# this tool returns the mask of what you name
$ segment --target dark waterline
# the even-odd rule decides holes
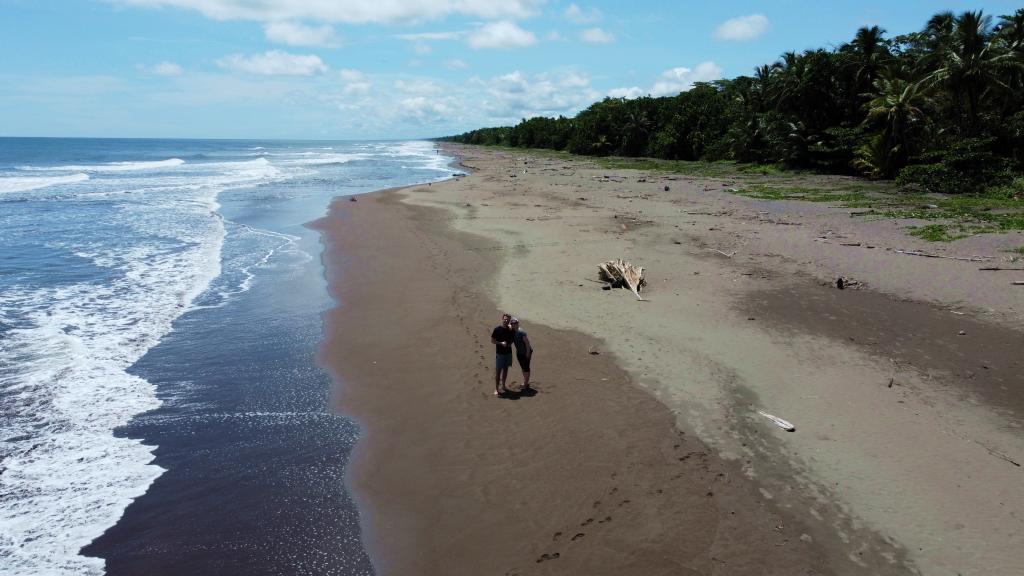
[[[154,463],[167,470],[143,496],[132,502],[118,523],[81,552],[106,559],[108,574],[372,574],[372,567],[360,543],[357,511],[344,486],[344,468],[359,431],[354,423],[328,411],[329,377],[314,364],[314,353],[321,336],[320,313],[330,304],[322,274],[316,233],[296,228],[287,231],[301,238],[299,245],[313,257],[298,270],[268,268],[257,278],[252,289],[217,308],[196,310],[178,319],[173,332],[130,370],[156,385],[163,407],[139,416],[118,434],[158,446]],[[267,219],[282,221],[288,213],[268,213],[265,198],[225,206],[225,217],[252,226],[267,226]]]

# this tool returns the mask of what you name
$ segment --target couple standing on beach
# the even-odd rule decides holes
[[[514,344],[518,361],[523,372],[524,383],[521,391],[530,391],[530,366],[533,350],[526,332],[519,328],[519,320],[504,312],[501,318],[501,324],[493,329],[491,338],[496,347],[495,382],[495,395],[500,396],[509,392],[506,385],[508,371],[512,364],[512,348]]]

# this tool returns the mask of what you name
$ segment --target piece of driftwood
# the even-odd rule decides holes
[[[939,255],[926,253],[916,251],[902,250],[898,249],[893,252],[914,256],[955,260],[960,261],[983,262],[991,258],[981,257],[960,257]]]
[[[1024,286],[1024,281],[1014,281],[1013,280],[1012,285],[1023,286]]]
[[[646,282],[643,277],[643,267],[635,266],[621,259],[615,259],[604,262],[598,266],[600,279],[614,286],[623,286],[627,287],[637,296],[638,300],[643,300],[640,292],[646,284]]]
[[[757,413],[771,420],[774,424],[783,429],[790,432],[794,432],[796,428],[793,424],[783,419],[760,410],[758,410]]]
[[[718,253],[728,258],[731,258],[736,255],[736,251],[730,252],[732,253],[727,253],[723,251],[717,249],[709,248],[708,250]]]
[[[1020,267],[1003,267],[996,266],[992,267],[982,267],[978,269],[981,271],[1024,271],[1024,268]]]

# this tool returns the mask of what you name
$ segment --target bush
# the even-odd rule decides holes
[[[897,185],[904,187],[917,186],[926,191],[947,194],[956,194],[966,192],[970,187],[970,183],[952,170],[941,164],[917,164],[904,167],[898,174],[896,178]]]
[[[921,156],[916,163],[905,167],[897,174],[896,183],[901,186],[919,186],[930,192],[949,194],[978,194],[991,187],[1004,185],[1012,181],[1011,162],[1004,157],[996,155],[992,150],[994,139],[966,139],[945,150],[929,153]]]

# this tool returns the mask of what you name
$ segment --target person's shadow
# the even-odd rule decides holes
[[[532,386],[528,388],[522,388],[515,390],[510,389],[506,392],[502,393],[497,397],[507,400],[517,400],[521,398],[528,398],[538,395],[538,390]]]

